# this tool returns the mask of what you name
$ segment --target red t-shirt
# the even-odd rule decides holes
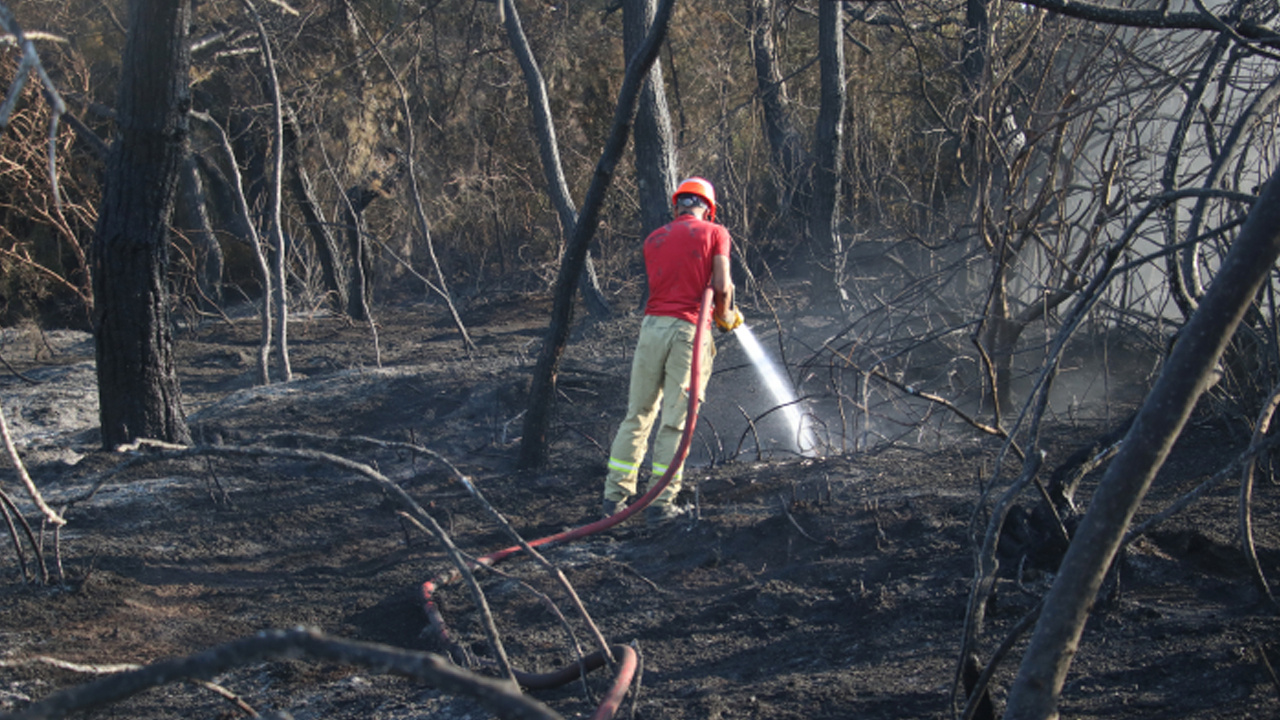
[[[701,220],[691,215],[684,215],[654,231],[644,241],[644,251],[649,287],[649,297],[646,308],[646,315],[675,317],[696,325],[704,292],[712,278],[712,258],[717,255],[728,256],[730,251],[730,235],[722,225]]]

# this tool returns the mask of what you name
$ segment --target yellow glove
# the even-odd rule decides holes
[[[728,310],[724,315],[715,317],[715,322],[720,331],[724,333],[731,332],[743,324],[744,318],[736,306]]]

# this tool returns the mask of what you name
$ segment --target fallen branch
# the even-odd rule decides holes
[[[253,636],[236,640],[187,657],[161,661],[60,691],[17,712],[0,716],[4,720],[45,720],[114,703],[148,689],[190,679],[207,680],[239,667],[270,660],[306,660],[355,666],[423,681],[448,694],[469,697],[499,717],[517,720],[560,720],[561,716],[539,702],[520,694],[511,684],[482,676],[457,667],[441,656],[383,645],[329,637],[314,629],[264,631]]]
[[[370,466],[338,455],[316,450],[251,446],[182,446],[149,439],[141,439],[121,449],[155,448],[163,452],[153,457],[159,459],[215,455],[301,459],[326,463],[355,472],[373,481],[396,498],[406,510],[404,514],[435,537],[445,549],[457,572],[468,578],[477,605],[483,609],[492,650],[514,684],[515,679],[483,594],[469,571],[468,562],[460,553],[445,530],[417,502],[395,483]],[[414,450],[429,454],[445,463],[457,476],[466,478],[439,454],[421,447],[413,446]],[[389,446],[403,446],[403,443],[383,443],[374,439],[359,437],[356,441]]]
[[[41,494],[34,484],[23,463],[12,440],[2,407],[0,409],[0,436],[3,440],[6,451],[11,461],[31,499],[50,522],[56,525],[62,525],[67,522],[45,502]]]
[[[470,570],[490,562],[465,557],[435,520],[395,483],[368,465],[326,452],[296,448],[278,448],[259,446],[185,446],[145,439],[117,449],[123,451],[156,450],[155,454],[138,456],[106,473],[114,476],[124,466],[143,461],[214,455],[303,459],[328,463],[357,473],[373,480],[398,499],[405,508],[399,515],[440,541],[454,565],[453,577],[462,576],[471,588],[499,665],[512,682],[506,687],[555,687],[605,665],[617,663],[615,680],[593,717],[602,719],[612,717],[630,685],[637,661],[635,651],[625,646],[608,644],[590,618],[566,577],[538,554],[482,497],[471,479],[461,472],[442,455],[421,446],[360,436],[345,438],[337,438],[305,433],[281,433],[265,437],[270,440],[301,439],[331,443],[345,442],[428,455],[447,467],[455,479],[480,501],[519,542],[519,548],[530,552],[542,562],[565,588],[601,646],[600,650],[579,658],[578,662],[551,673],[538,674],[518,672],[511,667],[483,593]],[[432,624],[443,630],[443,619],[433,616],[434,603],[427,602],[427,611]],[[106,481],[100,480],[93,485],[95,492]]]
[[[463,478],[462,483],[475,500],[481,504],[490,515],[520,546],[528,554],[557,581],[569,598],[575,609],[591,632],[598,646],[607,656],[609,652],[609,645],[603,634],[591,617],[572,585],[562,571],[551,563],[525,540],[510,524],[502,514],[488,502],[473,481],[468,478]]]
[[[468,558],[464,558],[461,553],[451,540],[447,540],[444,544],[457,573],[467,583],[481,616],[481,620],[495,655],[495,660],[504,674],[514,684],[519,682],[507,656],[486,598],[470,569],[476,564]],[[402,512],[401,516],[420,529],[438,538],[448,537],[440,526],[431,517],[426,517],[432,527],[428,528],[413,514]],[[432,606],[428,611],[428,619],[437,629],[441,637],[447,644],[454,645],[445,629],[437,609]],[[466,649],[459,646],[456,649],[459,655],[466,656]]]
[[[108,675],[141,669],[142,665],[134,663],[96,664],[77,663],[47,656],[37,656],[16,661],[8,660],[0,660],[0,667],[18,667],[35,664],[42,664],[77,673],[99,675]],[[220,685],[206,680],[187,679],[187,681],[197,686],[208,690],[233,703],[236,707],[252,717],[260,717],[259,713],[235,693]]]
[[[0,362],[11,374],[30,385],[39,385],[43,382],[28,377],[14,367],[7,359],[0,355]]]

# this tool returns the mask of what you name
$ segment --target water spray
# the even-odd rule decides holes
[[[810,424],[803,413],[799,399],[789,378],[769,356],[749,326],[744,324],[728,333],[737,338],[748,358],[755,367],[773,399],[780,407],[797,449],[803,455],[812,455],[817,449],[817,440]]]

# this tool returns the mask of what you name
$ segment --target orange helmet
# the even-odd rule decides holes
[[[711,183],[703,178],[694,176],[684,180],[679,185],[672,197],[673,206],[677,204],[677,200],[682,195],[694,195],[704,200],[708,207],[707,220],[714,221],[716,211],[715,192]]]

